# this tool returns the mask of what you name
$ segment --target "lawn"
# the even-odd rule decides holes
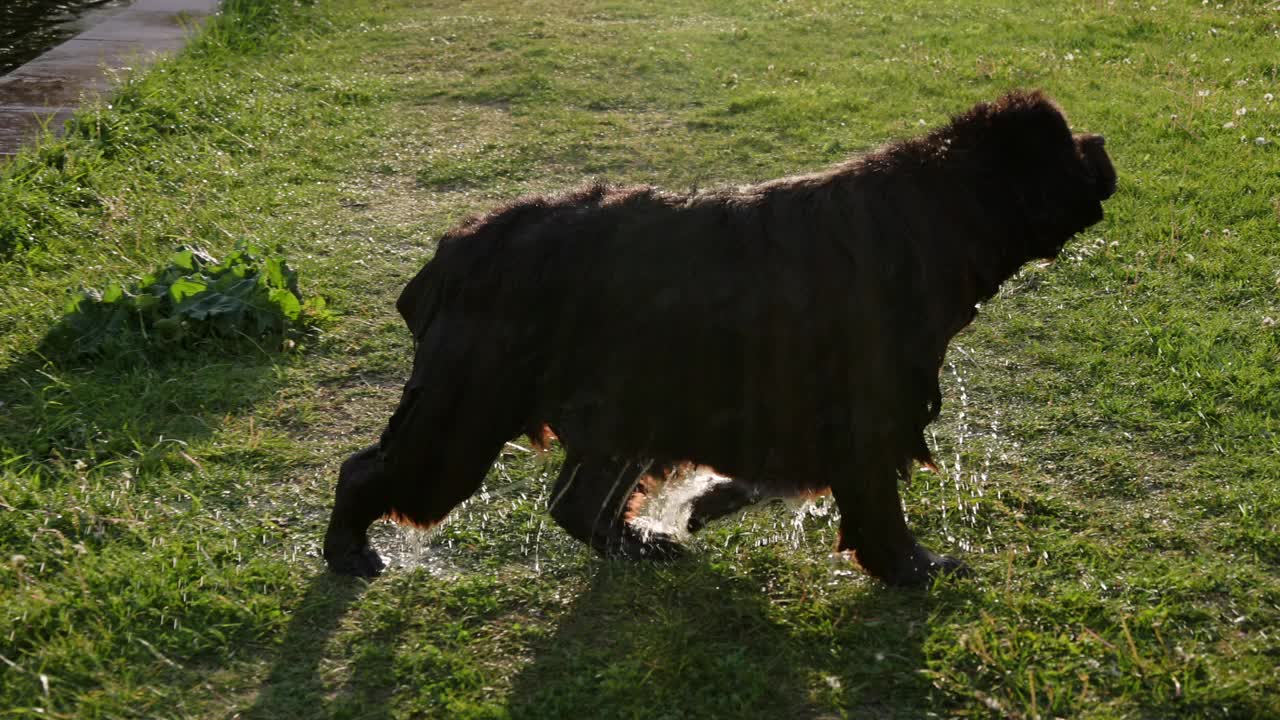
[[[1280,101],[1280,6],[1273,2],[954,0],[593,1],[227,0],[226,10],[184,54],[123,82],[110,103],[83,110],[65,139],[46,141],[0,170],[0,717],[485,718],[1280,717]],[[451,224],[509,198],[600,180],[684,188],[748,182],[817,168],[926,128],[1011,87],[1041,87],[1060,101],[1077,129],[1105,134],[1121,180],[1104,221],[1075,239],[1058,262],[1031,266],[1011,280],[953,345],[943,376],[945,408],[930,437],[943,468],[917,473],[905,491],[908,518],[926,545],[965,556],[975,573],[914,593],[882,587],[833,554],[835,508],[828,502],[761,507],[701,532],[686,559],[663,565],[603,561],[564,536],[542,509],[559,458],[509,446],[480,493],[431,534],[379,524],[374,535],[392,568],[372,584],[326,574],[318,550],[339,462],[378,436],[409,368],[411,340],[391,304]],[[137,335],[90,359],[51,345],[73,291],[137,280],[185,244],[222,257],[245,241],[286,255],[306,294],[325,298],[334,316],[306,335],[239,342],[167,343]]]

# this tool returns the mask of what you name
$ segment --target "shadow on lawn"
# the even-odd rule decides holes
[[[503,635],[548,615],[557,616],[553,630],[532,633],[533,639],[518,650],[494,646],[476,649],[479,666],[466,662],[466,678],[424,675],[397,681],[396,654],[405,633],[419,633],[412,604],[427,599],[411,591],[396,602],[405,606],[397,619],[367,631],[341,654],[343,661],[326,669],[325,658],[335,658],[331,643],[349,609],[364,592],[364,583],[323,572],[312,579],[291,620],[253,705],[236,716],[244,719],[294,717],[304,708],[308,717],[388,718],[393,714],[393,694],[401,681],[467,690],[452,698],[436,695],[417,708],[434,707],[446,716],[532,718],[919,718],[933,709],[922,646],[933,601],[930,594],[856,586],[859,580],[817,573],[836,585],[788,603],[770,599],[767,587],[795,568],[766,560],[747,568],[715,566],[695,557],[666,566],[602,562],[587,588],[564,611],[547,593],[475,619]],[[530,656],[506,690],[495,668]],[[433,666],[446,674],[452,664]]]
[[[236,716],[248,719],[273,719],[299,717],[330,717],[333,709],[330,705],[331,694],[323,685],[321,662],[326,656],[326,647],[352,603],[363,593],[366,583],[324,571],[311,580],[304,595],[293,614],[267,677],[260,688],[253,706]],[[357,716],[363,718],[387,717],[385,692],[381,697],[372,696],[359,698]],[[380,672],[387,677],[387,668],[374,668],[362,663],[355,670],[357,675]],[[394,640],[377,636],[374,640]]]
[[[746,569],[715,567],[692,558],[664,568],[607,563],[562,619],[554,633],[532,649],[534,657],[514,681],[507,709],[513,718],[716,718],[923,717],[928,710],[929,683],[922,673],[930,596],[875,587],[859,593],[857,587],[837,585],[862,581],[817,573],[837,587],[816,588],[811,597],[838,596],[831,604],[801,596],[791,602],[770,600],[768,587],[789,582],[794,567],[784,562],[768,568],[768,560]]]
[[[141,347],[90,358],[70,359],[58,356],[47,341],[37,351],[29,352],[0,371],[0,396],[5,400],[0,419],[0,445],[55,473],[60,466],[83,463],[90,468],[130,457],[145,469],[149,463],[172,457],[189,443],[212,433],[229,415],[269,397],[280,384],[284,357],[251,346],[163,351]]]

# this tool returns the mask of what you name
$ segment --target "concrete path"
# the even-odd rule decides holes
[[[220,0],[136,0],[126,7],[103,12],[88,29],[0,78],[0,157],[13,155],[45,127],[59,133],[78,105],[109,91],[113,76],[147,66],[158,56],[174,52],[183,46],[191,32],[206,17],[216,12]]]

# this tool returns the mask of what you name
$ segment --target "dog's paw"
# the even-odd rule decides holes
[[[679,559],[685,553],[685,547],[671,535],[649,535],[646,540],[628,544],[628,556],[638,559],[664,561]]]
[[[899,587],[927,587],[939,576],[948,575],[958,577],[968,576],[972,571],[962,560],[938,554],[922,546],[917,544],[909,557],[899,562],[892,573],[883,579],[887,584]]]
[[[323,554],[330,571],[336,574],[371,579],[378,576],[386,566],[376,551],[367,543],[337,543],[327,542]]]
[[[386,566],[376,551],[367,546],[361,550],[350,552],[332,558],[326,557],[329,569],[336,574],[372,579],[380,575]]]
[[[674,529],[655,523],[627,523],[622,526],[621,535],[597,547],[605,557],[617,557],[632,560],[643,560],[666,561],[677,559],[684,554],[685,548]]]

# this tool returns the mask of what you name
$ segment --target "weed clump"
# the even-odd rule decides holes
[[[305,333],[330,316],[321,295],[303,300],[296,273],[280,254],[270,254],[251,244],[241,243],[221,261],[199,248],[181,247],[170,257],[168,263],[132,284],[113,283],[103,290],[87,289],[78,292],[65,306],[66,315],[51,335],[52,345],[73,357],[102,354],[141,343],[158,348],[173,348],[209,342],[278,338],[285,348],[294,344],[294,337]]]

